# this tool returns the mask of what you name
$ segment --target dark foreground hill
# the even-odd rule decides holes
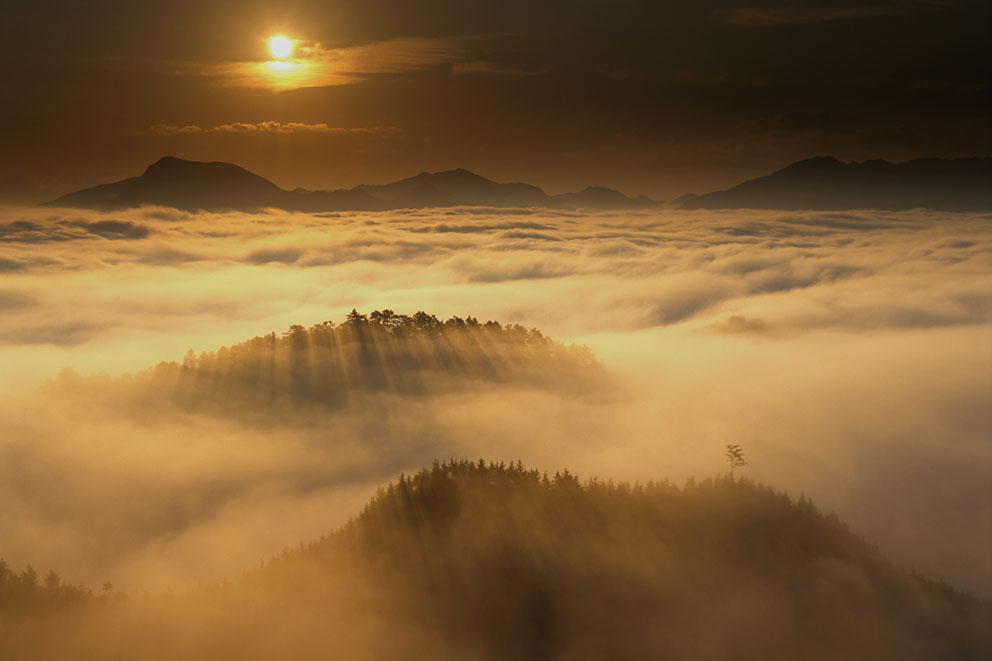
[[[497,659],[956,660],[992,658],[991,606],[897,568],[832,516],[825,516],[804,498],[796,502],[754,483],[717,478],[679,488],[665,482],[633,487],[595,481],[583,484],[567,472],[549,476],[517,466],[479,462],[442,463],[382,490],[356,519],[332,536],[287,553],[242,578],[178,596],[92,595],[67,588],[51,575],[44,586],[23,574],[0,573],[0,640],[10,658],[247,659]]]
[[[165,157],[150,166],[139,176],[67,194],[46,205],[109,210],[149,205],[169,206],[181,209],[214,211],[235,210],[251,211],[264,208],[275,208],[304,212],[382,210],[414,208],[463,206],[626,209],[658,206],[656,202],[644,197],[631,198],[609,189],[592,187],[576,193],[550,196],[538,187],[521,183],[497,183],[463,169],[432,173],[425,172],[410,178],[384,185],[360,185],[350,189],[310,191],[304,189],[286,190],[263,178],[233,164],[220,162],[206,163]]]
[[[979,211],[992,209],[992,158],[946,159],[918,159],[898,164],[879,160],[845,163],[830,157],[819,157],[798,162],[767,176],[748,181],[728,190],[681,198],[674,203],[684,209],[720,209],[759,208],[788,210],[811,209],[833,210],[868,209],[902,210],[916,208],[955,211]]]

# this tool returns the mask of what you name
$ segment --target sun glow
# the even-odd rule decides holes
[[[283,36],[275,36],[270,39],[269,46],[271,53],[278,58],[285,58],[289,56],[292,50],[293,44],[291,40]]]

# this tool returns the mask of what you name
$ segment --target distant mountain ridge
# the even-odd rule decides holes
[[[424,172],[412,177],[388,184],[363,184],[350,189],[309,191],[305,189],[285,190],[260,176],[231,163],[189,161],[173,157],[165,157],[150,166],[139,176],[67,194],[44,205],[109,210],[148,205],[168,206],[186,210],[252,210],[269,207],[308,212],[333,211],[367,211],[415,208],[464,206],[627,209],[659,206],[658,202],[645,197],[631,198],[611,189],[591,187],[579,192],[552,196],[535,186],[523,183],[498,183],[464,169],[430,173]]]
[[[880,159],[846,163],[832,157],[817,157],[797,162],[766,176],[747,181],[727,190],[698,195],[685,195],[671,204],[683,209],[729,209],[752,208],[791,210],[807,209],[830,210],[847,210],[861,208],[900,210],[919,208],[953,211],[975,211],[992,210],[992,158],[938,159],[918,159],[895,164]]]

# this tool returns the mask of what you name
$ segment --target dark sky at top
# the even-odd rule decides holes
[[[236,162],[286,187],[330,188],[391,180],[425,170],[466,167],[497,180],[524,180],[558,193],[596,183],[663,198],[721,188],[805,157],[830,154],[846,160],[992,155],[992,3],[987,0],[639,0],[499,0],[321,0],[111,0],[7,2],[0,21],[0,70],[4,87],[0,115],[0,201],[38,202],[76,188],[130,176],[164,155]],[[297,57],[320,75],[297,86],[251,74],[269,58],[266,39],[276,33],[297,39]]]

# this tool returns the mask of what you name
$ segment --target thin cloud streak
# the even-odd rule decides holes
[[[395,135],[401,131],[396,127],[338,127],[330,126],[326,123],[282,122],[272,120],[257,122],[234,122],[215,126],[203,127],[196,125],[182,125],[154,124],[147,129],[149,133],[160,135],[193,135],[217,133],[273,135],[308,134],[352,135]]]
[[[746,28],[755,28],[802,24],[880,19],[951,9],[957,3],[944,0],[910,0],[905,2],[871,5],[856,7],[838,7],[824,5],[717,10],[711,14],[719,21]]]
[[[292,58],[277,61],[187,65],[186,69],[191,73],[213,78],[224,85],[240,87],[261,87],[280,91],[310,87],[320,87],[355,84],[370,76],[407,74],[431,69],[446,64],[458,65],[462,61],[473,61],[473,53],[495,36],[489,35],[428,38],[403,38],[344,48],[327,48],[319,43],[299,43]]]

